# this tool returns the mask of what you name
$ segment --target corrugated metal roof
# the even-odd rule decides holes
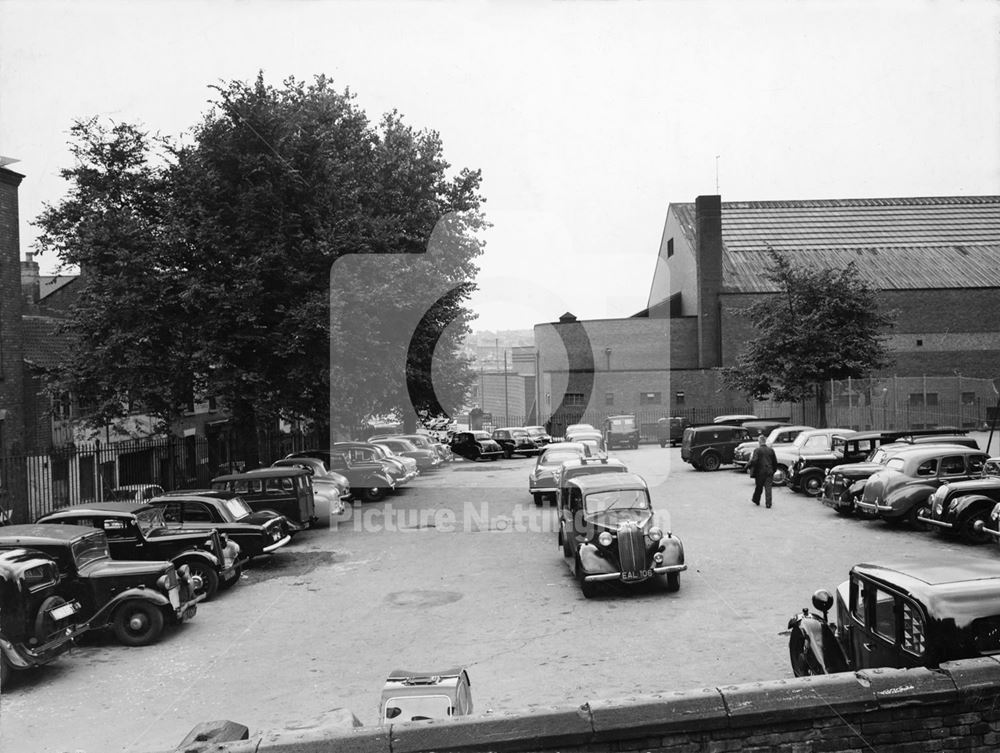
[[[767,251],[769,247],[789,257],[795,264],[816,268],[843,267],[853,261],[862,277],[879,289],[906,289],[1000,287],[1000,196],[979,196],[751,202],[722,202],[723,286],[728,292],[772,292],[777,288],[763,276],[772,266]],[[695,204],[671,204],[674,213],[692,244],[695,238]]]

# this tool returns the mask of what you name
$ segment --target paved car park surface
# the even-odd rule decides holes
[[[58,662],[24,678],[4,693],[0,710],[0,749],[23,751],[148,751],[174,748],[196,723],[229,718],[258,731],[319,726],[333,708],[350,708],[366,726],[376,723],[381,686],[394,668],[425,670],[460,665],[469,669],[476,713],[790,677],[784,628],[791,614],[808,605],[813,589],[838,585],[856,562],[878,558],[910,561],[952,552],[1000,563],[1000,552],[993,546],[973,547],[943,537],[836,515],[817,500],[775,488],[773,510],[751,505],[751,479],[734,471],[698,472],[681,462],[679,450],[648,445],[612,453],[648,480],[655,505],[684,542],[688,566],[677,594],[658,588],[614,590],[586,601],[557,548],[553,510],[535,507],[526,488],[531,459],[461,462],[420,478],[384,502],[354,506],[354,518],[335,529],[308,530],[266,562],[247,572],[239,585],[199,609],[198,615],[153,646],[129,650],[108,639],[90,639]]]

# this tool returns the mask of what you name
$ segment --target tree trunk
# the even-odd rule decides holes
[[[826,405],[825,382],[821,381],[817,383],[815,391],[817,404],[818,428],[826,428],[827,424]]]

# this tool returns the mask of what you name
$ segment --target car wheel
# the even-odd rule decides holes
[[[499,456],[498,454],[494,454],[489,457],[490,461],[494,461],[498,460]]]
[[[571,541],[572,537],[567,533],[562,526],[560,530],[561,536],[561,543],[563,556],[568,559],[574,558],[574,553]]]
[[[853,502],[848,506],[844,505],[838,506],[834,508],[835,512],[839,515],[845,517],[851,516],[854,512]]]
[[[789,640],[789,648],[790,662],[795,676],[799,677],[824,674],[823,668],[819,665],[811,651],[805,645],[801,637],[796,638]]]
[[[931,526],[923,522],[920,515],[922,510],[927,510],[927,508],[920,505],[915,505],[904,517],[909,526],[916,530],[923,531],[927,531]]]
[[[772,482],[774,486],[784,486],[788,480],[788,470],[786,466],[778,465],[774,472]]]
[[[660,441],[659,444],[660,448],[665,448],[666,446],[666,442],[664,441]],[[671,445],[672,447],[672,442]]]
[[[219,586],[220,590],[228,590],[239,581],[242,575],[242,565],[237,565],[234,570],[233,574],[227,579],[222,579]]]
[[[52,610],[67,603],[65,599],[59,596],[50,596],[44,600],[37,611],[34,623],[34,637],[40,644],[46,643],[49,637],[55,630],[56,626],[49,613]]]
[[[1,652],[0,655],[0,694],[6,689],[14,671],[12,666]]]
[[[544,495],[540,493],[533,493],[532,496],[533,496],[534,504],[539,507],[542,506],[544,499]]]
[[[816,474],[811,474],[803,479],[801,482],[801,490],[810,496],[815,497],[821,493],[823,486],[823,478]]]
[[[218,591],[219,583],[219,575],[212,565],[206,562],[198,560],[194,560],[183,563],[188,565],[191,577],[195,580],[196,586],[194,590],[195,595],[205,594],[204,602],[212,599]],[[196,585],[200,582],[200,586]]]
[[[162,633],[164,625],[164,615],[159,607],[149,602],[142,600],[130,600],[117,609],[112,624],[113,631],[117,639],[121,644],[129,646],[145,646],[156,642]]]
[[[665,579],[666,591],[671,593],[679,591],[680,586],[680,573],[667,573]]]
[[[701,466],[704,470],[710,472],[718,470],[721,465],[721,459],[716,453],[707,453],[702,456]]]
[[[593,598],[596,593],[596,584],[585,580],[586,575],[579,557],[576,558],[576,578],[580,586],[583,596],[588,599]]]
[[[973,513],[965,518],[959,525],[959,530],[963,539],[969,543],[974,544],[983,544],[989,542],[992,538],[989,534],[977,529],[976,525],[980,520],[985,525],[989,525],[990,512],[985,510]]]
[[[510,447],[506,447],[504,450],[504,455],[505,459],[510,459],[512,456],[513,452]]]

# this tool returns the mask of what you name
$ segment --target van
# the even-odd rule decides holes
[[[681,449],[682,460],[691,464],[696,470],[717,471],[721,465],[734,463],[734,450],[739,444],[752,438],[750,432],[745,427],[722,424],[714,424],[705,426],[686,428],[683,433]]]

